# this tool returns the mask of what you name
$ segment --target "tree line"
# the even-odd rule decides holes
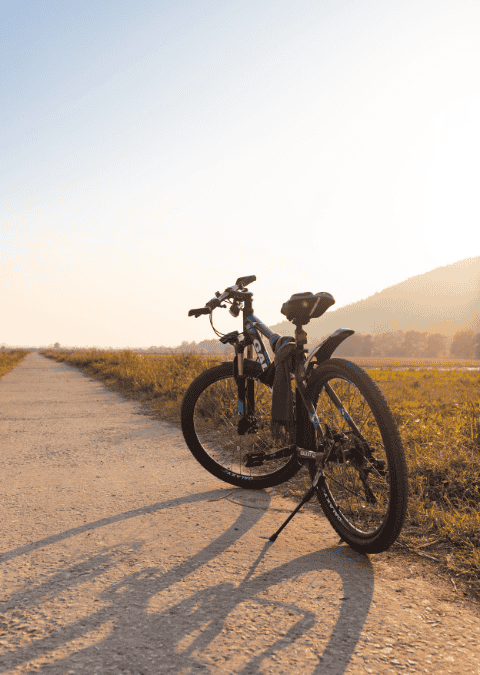
[[[181,345],[177,347],[151,346],[148,351],[157,353],[168,354],[188,353],[228,355],[232,352],[232,347],[229,345],[225,345],[214,339],[204,340],[198,343],[194,341],[190,342],[184,340]]]
[[[439,333],[433,333],[397,330],[399,331],[383,333],[375,335],[354,334],[339,346],[335,353],[339,356],[403,357],[450,357],[466,359],[480,359],[480,333],[475,334],[473,330],[458,331],[451,339]]]
[[[466,359],[480,359],[480,334],[470,330],[456,332],[452,339],[438,333],[433,334],[425,332],[399,330],[394,332],[388,332],[375,335],[355,333],[342,343],[335,352],[335,356],[408,357],[428,357],[439,358],[450,357]],[[224,345],[217,340],[211,339],[197,343],[184,341],[180,346],[174,348],[153,346],[147,351],[166,354],[187,353],[205,353],[231,356],[232,349],[231,345]]]

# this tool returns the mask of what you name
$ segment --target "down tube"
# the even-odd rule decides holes
[[[275,334],[271,329],[262,322],[259,318],[252,314],[252,315],[247,316],[246,325],[246,330],[252,330],[254,326],[257,329],[265,336],[269,339]]]
[[[245,332],[251,340],[256,351],[258,360],[263,370],[265,371],[271,363],[271,361],[266,348],[259,333],[263,334],[268,338],[274,335],[274,332],[264,324],[254,315],[250,315],[246,318],[245,325]]]

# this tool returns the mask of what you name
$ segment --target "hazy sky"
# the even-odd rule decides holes
[[[1,123],[0,344],[141,347],[213,338],[207,317],[187,318],[188,309],[200,306],[242,275],[255,274],[255,312],[270,325],[281,320],[280,305],[294,292],[326,290],[333,294],[339,307],[430,269],[480,254],[480,2],[476,0],[200,0],[95,0],[3,1],[0,64]],[[221,330],[240,326],[224,309],[213,316]]]

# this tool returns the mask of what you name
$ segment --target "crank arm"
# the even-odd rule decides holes
[[[296,448],[298,457],[298,459],[306,459],[315,460],[323,462],[326,453],[322,452],[316,452],[309,450],[301,448]]]
[[[291,447],[286,447],[272,453],[256,452],[258,453],[247,453],[244,458],[245,463],[245,467],[262,466],[264,462],[272,461],[277,459],[284,458],[292,456],[295,452],[296,446],[289,446]]]
[[[266,458],[268,459],[272,459],[283,458],[291,456],[294,454],[296,447],[295,445],[287,447],[278,450],[272,453],[266,454]]]

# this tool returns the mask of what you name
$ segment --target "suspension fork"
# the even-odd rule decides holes
[[[244,369],[244,345],[238,342],[235,346],[234,369],[234,376],[237,386],[238,399],[237,402],[237,409],[239,417],[244,417],[247,411],[246,400],[246,391]]]
[[[246,414],[250,416],[255,416],[255,393],[254,382],[253,378],[249,378],[246,382]],[[254,350],[253,345],[247,345],[247,358],[253,361],[254,357]]]
[[[235,346],[234,371],[234,375],[237,386],[237,410],[239,419],[238,424],[238,433],[241,435],[245,434],[254,424],[255,405],[254,390],[254,382],[252,378],[247,379],[244,369],[244,354],[245,344],[240,343]],[[250,354],[250,349],[254,349],[250,344],[247,348],[247,358]]]

